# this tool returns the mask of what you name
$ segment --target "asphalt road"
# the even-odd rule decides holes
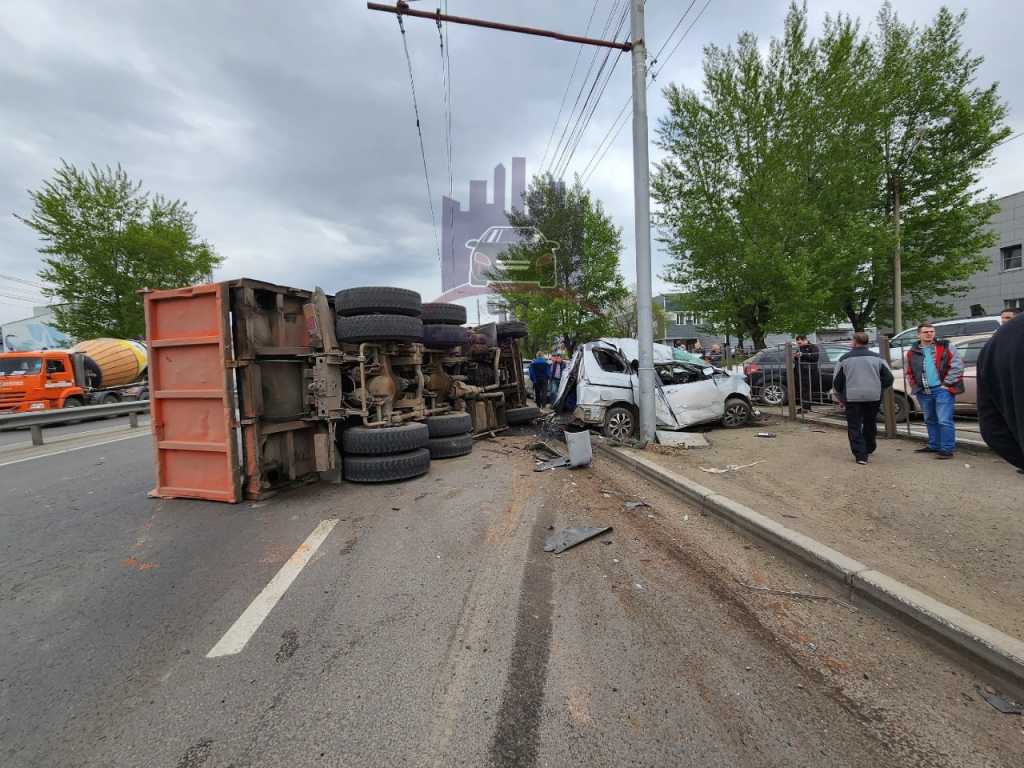
[[[541,551],[548,527],[587,523],[588,510],[563,473],[533,473],[529,454],[492,443],[478,445],[472,457],[435,463],[429,475],[403,484],[380,486],[308,486],[260,503],[235,505],[148,499],[152,478],[148,440],[133,439],[0,468],[0,763],[7,768],[35,766],[462,766],[903,765],[852,709],[802,668],[700,571],[681,560],[656,568],[622,545],[632,531],[617,530],[558,557]],[[309,555],[308,537],[325,521],[335,521],[331,530],[238,654],[206,657],[286,563]]]

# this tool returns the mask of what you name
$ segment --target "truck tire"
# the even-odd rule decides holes
[[[446,324],[424,324],[423,329],[423,344],[429,348],[441,348],[459,346],[468,343],[470,335],[468,329],[456,325]]]
[[[438,459],[452,458],[467,455],[472,452],[474,440],[471,434],[433,438],[429,439],[429,449],[431,460]]]
[[[397,315],[419,317],[421,313],[422,301],[419,293],[405,289],[390,287],[357,287],[338,291],[335,296],[335,312],[340,317],[374,314]]]
[[[82,407],[84,404],[81,398],[76,396],[66,398],[64,403],[63,408],[75,408]]]
[[[429,471],[431,455],[427,448],[420,448],[413,451],[383,456],[369,455],[348,455],[343,457],[343,478],[352,482],[377,483],[396,481],[416,477]]]
[[[452,303],[423,303],[422,308],[421,318],[425,324],[440,324],[463,325],[467,322],[467,311],[465,306]]]
[[[499,338],[507,338],[514,339],[523,338],[528,335],[528,329],[525,323],[518,321],[506,321],[508,322],[498,323],[496,327],[496,333]]]
[[[382,314],[374,315],[338,316],[336,320],[336,332],[337,340],[342,343],[383,342],[389,341],[408,342],[420,342],[423,337],[423,325],[419,318],[403,315]]]
[[[116,393],[108,392],[99,397],[97,404],[102,405],[109,405],[121,402],[120,397]]]
[[[428,426],[414,421],[400,426],[378,428],[359,426],[350,427],[341,433],[343,454],[382,455],[403,453],[425,447],[429,436]]]
[[[424,420],[429,432],[429,438],[439,438],[465,434],[472,431],[472,419],[470,413],[458,412],[428,417]]]
[[[506,419],[509,425],[515,425],[528,423],[540,417],[541,413],[539,408],[535,406],[527,406],[522,407],[506,409]]]

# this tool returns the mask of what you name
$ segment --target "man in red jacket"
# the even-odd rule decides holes
[[[923,409],[928,435],[928,445],[916,451],[920,453],[934,453],[938,459],[949,459],[953,457],[955,446],[954,406],[956,395],[965,391],[962,379],[964,367],[962,359],[955,347],[946,340],[935,340],[935,327],[926,321],[918,326],[918,339],[906,353],[905,367],[908,385]]]

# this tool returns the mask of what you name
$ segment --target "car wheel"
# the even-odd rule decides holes
[[[763,386],[761,390],[761,398],[765,404],[772,406],[781,406],[787,402],[787,391],[784,385],[776,383],[771,383]]]
[[[430,438],[439,438],[465,434],[472,431],[472,419],[470,413],[460,412],[428,417],[424,421],[428,429]]]
[[[738,397],[726,399],[722,423],[724,427],[731,428],[737,428],[745,426],[750,421],[752,414],[752,410],[750,404]]]
[[[535,406],[524,406],[526,407],[510,408],[506,409],[506,420],[509,425],[516,425],[525,424],[533,421],[541,416],[541,412],[539,408]]]
[[[905,394],[899,393],[894,393],[894,418],[897,423],[904,423],[909,419],[910,409],[909,403]]]
[[[335,312],[340,317],[375,314],[398,315],[419,317],[423,308],[420,294],[412,290],[390,287],[357,287],[338,291],[335,296]]]
[[[408,479],[424,474],[429,471],[431,457],[428,448],[422,448],[409,452],[382,456],[372,455],[347,455],[343,457],[343,474],[345,479],[352,482],[377,483]]]
[[[636,432],[637,421],[634,412],[627,407],[617,406],[609,409],[606,414],[603,432],[605,437],[622,442],[632,439]]]
[[[423,325],[419,318],[402,315],[383,314],[375,315],[368,315],[347,316],[338,316],[336,320],[336,338],[341,343],[382,342],[392,341],[405,342],[420,342],[423,338]]]
[[[465,306],[452,303],[424,303],[422,307],[421,319],[426,324],[439,324],[464,325],[467,321],[467,311]]]
[[[382,455],[403,453],[425,447],[429,436],[428,425],[416,422],[412,422],[392,427],[374,427],[355,426],[347,429],[341,434],[342,449],[345,454]]]

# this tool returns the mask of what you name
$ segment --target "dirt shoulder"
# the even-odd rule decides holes
[[[900,580],[1014,636],[1024,638],[1024,514],[1019,500],[1024,492],[1024,476],[992,454],[962,452],[949,462],[913,452],[917,445],[899,440],[882,440],[868,467],[854,463],[844,431],[815,425],[778,423],[766,428],[709,431],[710,449],[684,451],[657,446],[643,453],[652,460]],[[704,472],[702,468],[760,463],[723,474]],[[757,431],[774,431],[776,438],[757,438]]]

